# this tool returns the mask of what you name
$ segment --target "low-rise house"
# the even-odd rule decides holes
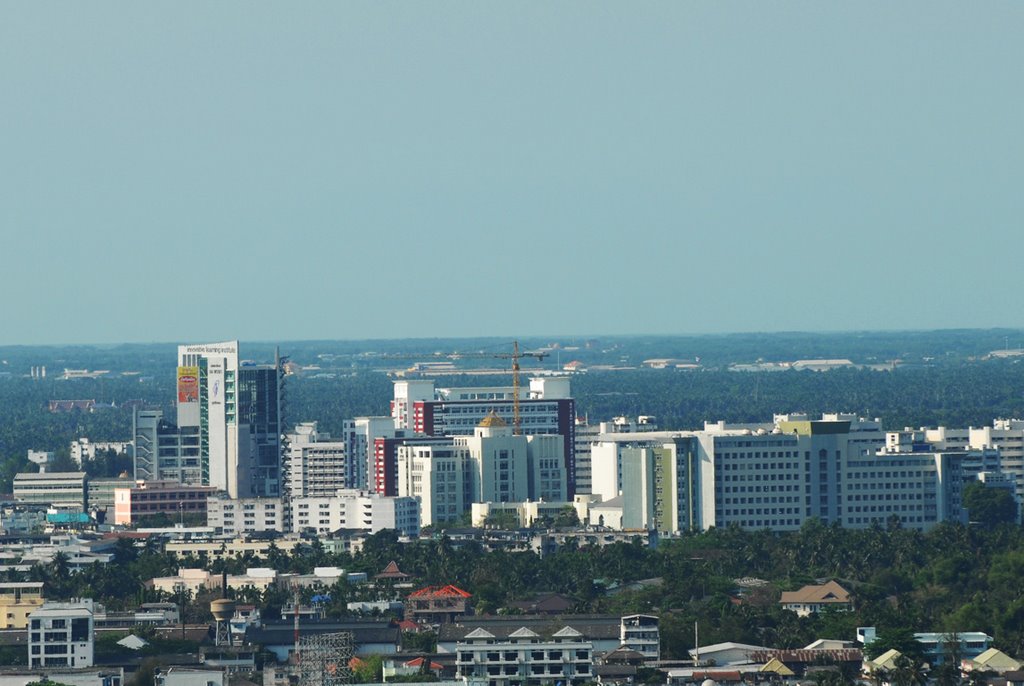
[[[9,582],[0,584],[0,629],[21,628],[27,628],[29,615],[44,604],[43,589],[43,582]]]
[[[766,664],[775,660],[783,664],[794,672],[798,676],[802,677],[806,674],[809,667],[824,665],[847,665],[851,671],[857,671],[861,668],[863,660],[862,650],[849,648],[839,649],[818,648],[820,649],[791,649],[759,651],[753,653],[749,656],[753,662]]]
[[[970,631],[966,632],[945,633],[937,632],[918,632],[914,634],[915,639],[923,645],[925,661],[934,666],[944,664],[950,641],[954,639],[959,642],[958,651],[961,659],[973,659],[979,656],[990,648],[993,638],[983,632]]]
[[[453,623],[442,624],[438,630],[437,653],[442,654],[451,654],[457,651],[458,644],[464,640],[468,634],[477,629],[483,629],[502,640],[508,637],[514,632],[525,627],[543,636],[549,634],[556,628],[568,626],[580,633],[583,638],[591,643],[595,655],[608,653],[615,650],[620,646],[621,632],[621,617],[617,615],[564,615],[554,618],[549,615],[506,615],[480,617],[472,616],[462,617]]]
[[[458,677],[487,679],[492,686],[508,684],[537,684],[557,682],[565,684],[577,684],[593,681],[593,645],[571,626],[565,626],[545,636],[523,626],[502,639],[482,628],[473,629],[456,646],[456,668]]]
[[[1015,672],[1021,670],[1024,664],[995,648],[990,648],[972,659],[963,659],[961,665],[963,672],[977,671],[982,672],[993,672],[999,674],[1003,674],[1007,672]]]
[[[440,624],[454,622],[458,617],[468,614],[470,610],[469,602],[471,594],[453,585],[444,586],[429,586],[409,594],[405,603],[405,618],[413,621],[431,624]]]
[[[886,673],[891,672],[897,668],[899,662],[903,656],[901,652],[895,649],[890,649],[872,659],[865,659],[863,662],[863,671],[868,677],[881,673]]]
[[[848,591],[833,580],[821,585],[807,585],[796,591],[782,593],[780,601],[784,609],[794,611],[800,616],[807,616],[818,613],[827,607],[840,610],[849,610],[851,606],[850,595]]]
[[[721,643],[703,646],[688,651],[696,666],[717,666],[753,663],[753,654],[766,652],[773,649],[766,647],[732,642]]]

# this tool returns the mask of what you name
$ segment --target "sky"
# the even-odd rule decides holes
[[[152,2],[49,3],[0,1],[0,344],[696,333],[1024,326],[1020,305],[1024,161],[1024,2],[898,2]]]

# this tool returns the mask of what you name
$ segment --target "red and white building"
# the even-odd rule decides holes
[[[391,413],[397,429],[404,429],[428,436],[449,436],[472,435],[476,427],[489,415],[495,414],[512,427],[515,401],[513,387],[434,388],[433,380],[401,380],[395,382]],[[564,377],[544,377],[531,379],[528,388],[521,388],[519,400],[522,432],[526,436],[557,435],[562,437],[569,498],[575,493],[575,405],[571,396],[569,379]],[[375,464],[374,473],[397,473],[393,466]],[[380,459],[393,459],[387,452],[385,443]]]

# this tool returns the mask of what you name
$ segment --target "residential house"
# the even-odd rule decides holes
[[[780,601],[784,608],[795,612],[801,617],[816,614],[826,608],[832,608],[840,610],[849,610],[851,606],[850,595],[848,591],[833,580],[821,585],[807,585],[796,591],[782,593]]]

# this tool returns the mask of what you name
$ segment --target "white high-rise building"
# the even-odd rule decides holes
[[[279,359],[272,365],[258,365],[240,361],[238,341],[228,341],[224,343],[184,345],[178,347],[177,392],[178,428],[198,427],[202,482],[224,490],[233,498],[258,496],[277,497],[282,491],[281,418],[280,386],[281,370]]]
[[[704,431],[662,432],[609,435],[593,446],[594,493],[606,500],[621,497],[623,527],[673,532],[736,525],[747,529],[797,530],[809,517],[851,528],[865,528],[898,519],[903,527],[926,530],[943,521],[967,521],[961,498],[964,484],[975,479],[998,485],[1001,476],[999,452],[991,449],[941,449],[925,441],[924,432],[883,433],[879,421],[832,414],[813,421],[802,415],[778,415],[770,425],[728,426],[723,422],[705,424]]]
[[[501,418],[493,414],[484,418],[471,436],[454,436],[447,443],[399,445],[397,449],[399,468],[399,495],[416,497],[421,505],[421,522],[423,526],[457,519],[467,512],[473,503],[502,503],[538,500],[563,502],[567,500],[567,477],[561,436],[516,436]]]
[[[982,427],[970,427],[966,429],[953,429],[942,427],[922,429],[926,441],[941,449],[978,450],[988,448],[999,449],[1003,473],[1013,479],[1018,503],[1024,502],[1024,419],[1000,419],[993,420],[992,426]]]
[[[317,422],[297,424],[294,431],[286,436],[287,452],[288,492],[290,498],[334,495],[339,489],[350,488],[352,483],[353,464],[345,442],[332,440],[330,434],[318,430]]]
[[[470,436],[482,420],[490,414],[495,414],[511,426],[514,422],[515,388],[502,386],[447,388],[435,388],[432,380],[403,380],[395,382],[391,412],[396,429],[413,431],[430,436]],[[529,387],[520,387],[518,395],[522,435],[556,435],[561,437],[563,444],[562,454],[567,475],[567,489],[570,496],[575,493],[575,404],[571,396],[570,379],[563,377],[530,378]]]

